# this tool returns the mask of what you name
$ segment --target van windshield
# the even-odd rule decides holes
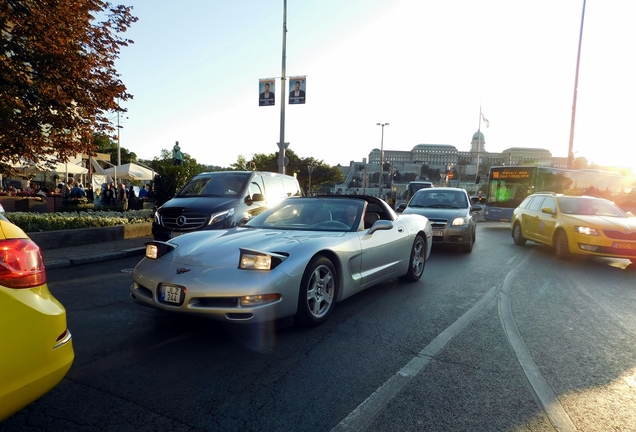
[[[241,196],[250,174],[240,173],[234,173],[222,172],[224,173],[214,174],[207,176],[198,176],[194,178],[183,187],[176,196],[178,197],[206,196],[229,197],[235,198]]]

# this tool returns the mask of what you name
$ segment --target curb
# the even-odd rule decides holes
[[[127,249],[119,251],[90,256],[67,259],[61,259],[45,262],[45,268],[48,270],[68,267],[85,264],[105,261],[128,257],[141,255],[145,255],[145,246]]]
[[[151,227],[153,223],[139,223],[104,227],[72,229],[55,231],[33,232],[26,233],[42,250],[64,247],[80,246],[90,244],[128,239],[148,236],[152,235]]]

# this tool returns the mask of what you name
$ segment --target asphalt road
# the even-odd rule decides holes
[[[470,255],[435,247],[421,282],[410,284],[395,281],[367,290],[339,304],[328,323],[312,330],[285,322],[260,326],[230,326],[199,319],[176,317],[133,304],[128,298],[129,272],[138,258],[128,258],[49,271],[49,288],[66,307],[77,359],[63,382],[41,399],[0,424],[0,431],[487,431],[636,431],[636,270],[625,260],[597,259],[558,261],[547,247],[531,244],[514,246],[505,224],[479,223],[476,246]]]

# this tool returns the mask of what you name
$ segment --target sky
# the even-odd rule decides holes
[[[480,127],[485,136],[485,151],[498,153],[509,147],[536,147],[550,150],[554,157],[568,156],[583,0],[479,0],[287,0],[286,77],[306,76],[306,104],[284,106],[284,140],[299,157],[313,157],[330,165],[344,165],[367,158],[372,149],[382,147],[382,128],[376,123],[389,123],[384,128],[383,149],[408,151],[418,144],[448,144],[469,152],[471,137]],[[241,155],[249,160],[253,154],[277,152],[281,134],[281,94],[284,0],[127,0],[138,20],[125,35],[136,43],[123,49],[115,65],[133,99],[122,104],[129,112],[119,116],[121,146],[136,153],[139,159],[153,159],[178,141],[182,151],[203,164],[229,167]],[[577,90],[573,144],[573,155],[597,164],[633,168],[636,174],[636,25],[636,3],[632,0],[590,0],[586,1]],[[258,106],[259,79],[275,78],[276,106]],[[489,121],[489,128],[480,119],[480,110]]]

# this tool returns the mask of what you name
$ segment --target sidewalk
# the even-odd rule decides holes
[[[145,243],[152,240],[152,236],[147,236],[128,239],[123,239],[64,248],[48,249],[43,249],[42,254],[46,269],[53,269],[72,266],[115,259],[132,256],[139,256],[139,260],[145,255]]]

